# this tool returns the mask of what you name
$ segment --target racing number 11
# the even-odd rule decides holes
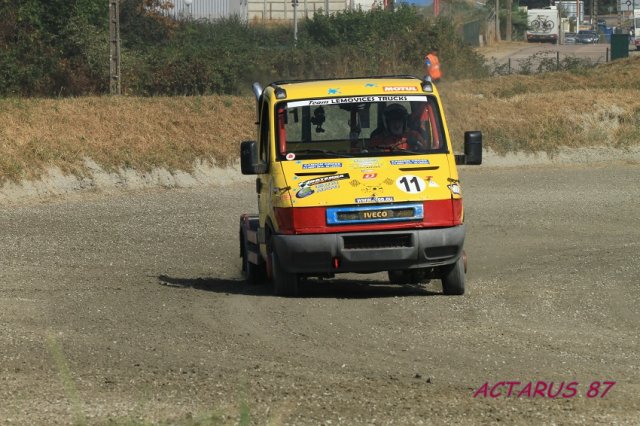
[[[417,177],[413,176],[409,181],[405,175],[399,182],[404,185],[406,192],[410,193],[413,192],[421,192],[422,190],[420,183]],[[411,189],[410,183],[414,185],[415,189]]]

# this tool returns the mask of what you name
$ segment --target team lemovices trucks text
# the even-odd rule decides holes
[[[456,164],[480,164],[482,160],[482,134],[478,131],[465,132],[464,154],[454,155],[439,95],[432,82],[407,75],[365,78],[274,82],[263,88],[256,82],[253,87],[257,102],[257,140],[241,143],[241,173],[256,175],[258,214],[242,214],[240,221],[240,252],[245,278],[252,283],[272,279],[276,295],[296,296],[300,277],[332,277],[345,272],[366,273],[388,271],[389,281],[397,284],[427,282],[432,279],[441,279],[444,294],[461,295],[465,290],[466,259],[463,249],[465,229],[462,195]]]

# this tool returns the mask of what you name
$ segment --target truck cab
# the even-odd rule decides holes
[[[271,279],[276,295],[296,296],[300,277],[330,277],[346,272],[367,273],[386,271],[391,282],[396,284],[427,282],[431,279],[441,279],[445,294],[460,295],[465,291],[466,258],[463,251],[465,229],[461,182],[455,164],[477,165],[482,162],[482,135],[479,131],[465,132],[465,154],[454,155],[439,95],[433,82],[410,76],[301,81],[278,81],[263,87],[257,83],[253,85],[257,108],[257,140],[241,142],[241,173],[256,175],[257,214],[242,214],[240,222],[240,253],[245,277],[250,283]]]

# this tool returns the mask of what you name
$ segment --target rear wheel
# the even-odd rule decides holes
[[[242,264],[242,272],[245,282],[249,284],[257,284],[266,280],[266,267],[264,262],[259,265],[249,261],[249,255],[251,252],[260,254],[258,246],[248,241],[244,230],[240,229],[240,241]]]
[[[463,295],[465,291],[465,282],[464,261],[463,256],[461,256],[456,263],[447,267],[443,271],[441,279],[443,290],[444,295]]]
[[[298,295],[298,283],[299,279],[298,274],[285,271],[281,265],[276,252],[272,250],[271,254],[272,274],[275,295],[280,296],[290,297]]]

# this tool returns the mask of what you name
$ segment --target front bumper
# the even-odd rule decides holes
[[[466,225],[462,225],[453,227],[380,232],[289,235],[273,235],[272,241],[283,269],[289,272],[307,274],[326,274],[352,272],[363,273],[405,269],[434,267],[455,263],[461,254],[464,242]]]

